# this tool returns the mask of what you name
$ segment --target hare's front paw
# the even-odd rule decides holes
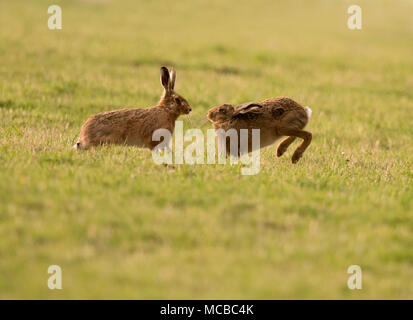
[[[294,153],[292,157],[292,162],[293,164],[297,163],[300,158],[301,158],[303,154],[300,152],[294,152]]]

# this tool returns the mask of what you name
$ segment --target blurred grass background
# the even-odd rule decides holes
[[[170,298],[248,298],[252,299],[293,298],[413,298],[412,170],[413,38],[413,1],[356,1],[363,8],[363,30],[354,32],[347,28],[347,8],[353,1],[244,1],[192,0],[178,1],[74,0],[68,1],[0,0],[0,298]],[[174,65],[177,70],[177,91],[187,98],[194,110],[189,117],[182,117],[185,128],[211,128],[204,115],[210,107],[224,103],[238,103],[285,95],[313,108],[313,116],[307,130],[313,132],[313,143],[297,165],[291,165],[290,158],[296,144],[279,160],[274,145],[261,153],[261,172],[255,176],[240,176],[240,166],[177,166],[173,169],[155,165],[148,150],[113,146],[79,153],[71,150],[83,122],[93,113],[124,107],[144,107],[154,105],[160,97],[159,66]],[[52,31],[47,28],[47,7],[52,4],[61,5],[63,13],[63,30]],[[361,265],[363,272],[363,289],[355,292],[347,288],[347,267],[354,264]],[[63,271],[63,290],[48,290],[47,269],[50,264],[59,264]]]

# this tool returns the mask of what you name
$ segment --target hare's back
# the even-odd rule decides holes
[[[297,109],[304,109],[299,103],[292,99],[287,97],[275,97],[277,98],[268,99],[262,102],[262,104],[269,107],[278,108],[282,108],[286,111]]]
[[[139,134],[139,123],[143,122],[148,109],[124,109],[99,113],[92,116],[82,126],[79,139],[82,145],[88,146],[99,145],[103,143],[123,143],[127,140],[128,136]]]
[[[124,109],[122,110],[118,110],[106,112],[99,113],[91,116],[87,120],[82,127],[81,132],[88,133],[100,132],[101,133],[108,132],[120,129],[125,127],[126,123],[132,118],[136,117],[136,112],[132,109]]]

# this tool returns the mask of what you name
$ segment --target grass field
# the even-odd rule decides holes
[[[118,1],[0,0],[0,298],[136,298],[141,299],[248,298],[252,299],[295,298],[413,298],[413,190],[412,186],[413,88],[413,1],[356,1],[363,8],[363,30],[354,32],[347,28],[347,8],[353,1],[217,1]],[[240,175],[240,165],[183,165],[167,168],[153,164],[151,151],[114,145],[84,152],[72,150],[82,123],[93,113],[124,107],[147,107],[155,104],[161,94],[159,67],[165,64],[177,68],[176,90],[188,99],[193,110],[190,116],[182,117],[184,128],[211,128],[205,117],[208,108],[223,103],[238,103],[285,95],[313,108],[313,116],[307,129],[313,133],[313,142],[298,164],[291,165],[291,156],[297,141],[283,158],[277,158],[275,145],[261,152],[261,172],[253,177]],[[63,30],[52,31],[47,28],[47,7],[53,3],[61,5],[63,13]],[[347,267],[358,264],[363,269],[363,290],[348,290]],[[49,290],[47,267],[53,264],[61,266],[63,273],[63,290]]]

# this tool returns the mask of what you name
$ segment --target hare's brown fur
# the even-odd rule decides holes
[[[268,99],[258,103],[248,103],[238,106],[226,104],[212,108],[208,113],[208,118],[213,124],[215,130],[222,129],[226,131],[230,129],[235,129],[240,137],[240,129],[248,129],[248,151],[252,150],[252,129],[260,129],[260,147],[265,147],[274,143],[283,136],[289,136],[279,144],[276,155],[280,156],[285,152],[290,144],[298,137],[303,139],[302,143],[295,151],[292,158],[293,163],[297,162],[311,142],[312,136],[310,132],[302,130],[307,124],[311,114],[311,109],[303,107],[292,99],[284,97],[275,97],[277,98]],[[227,153],[230,153],[229,147],[231,146],[227,140]]]
[[[166,129],[173,133],[176,119],[183,114],[187,114],[192,110],[188,103],[184,98],[174,91],[175,76],[175,72],[172,68],[170,75],[166,67],[161,67],[161,82],[165,90],[160,100],[156,106],[147,108],[139,108],[116,110],[107,112],[99,113],[90,117],[83,125],[81,129],[78,141],[75,147],[79,149],[86,149],[104,144],[124,144],[153,149],[160,141],[152,141],[152,133],[158,129]]]

